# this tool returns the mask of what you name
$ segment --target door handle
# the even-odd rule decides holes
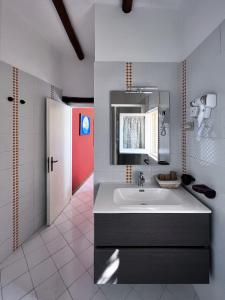
[[[54,160],[52,156],[51,158],[51,171],[53,171],[53,164],[58,162],[58,160]]]

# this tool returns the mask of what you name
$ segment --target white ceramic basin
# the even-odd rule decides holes
[[[125,183],[101,183],[96,196],[93,213],[98,214],[111,213],[211,213],[211,211],[191,194],[181,187],[177,189],[163,189],[153,184],[144,187],[144,192],[140,192],[140,189],[133,185],[129,185]]]
[[[114,190],[113,199],[114,203],[119,206],[146,206],[150,207],[159,206],[176,206],[182,204],[182,202],[180,198],[173,191],[168,189],[154,188],[143,188],[145,189],[137,188],[118,188]]]

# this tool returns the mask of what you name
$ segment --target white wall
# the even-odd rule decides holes
[[[1,0],[2,3],[0,13],[0,60],[17,67],[22,70],[56,86],[61,87],[61,76],[60,72],[61,68],[61,54],[33,28],[23,19],[8,5],[7,0]]]
[[[165,10],[154,8],[150,9],[146,8],[136,8],[129,14],[124,14],[122,11],[120,6],[102,5],[96,5],[95,12],[95,61],[134,61],[169,62],[178,62],[182,60],[182,42],[180,39],[181,34],[180,30],[181,26],[181,19],[179,13],[175,10]]]
[[[207,92],[213,92],[217,93],[217,106],[212,113],[212,117],[207,123],[208,129],[199,142],[196,137],[197,132],[188,132],[187,147],[187,154],[188,170],[196,179],[197,184],[205,184],[216,190],[218,196],[214,199],[209,199],[196,193],[207,205],[213,210],[212,220],[212,272],[209,285],[196,285],[195,287],[201,300],[220,300],[225,298],[225,237],[224,233],[225,223],[225,187],[224,183],[225,173],[225,160],[224,156],[225,142],[225,86],[224,82],[225,74],[225,21],[224,23],[212,33],[187,59],[187,96],[189,101]]]
[[[94,97],[94,53],[95,43],[94,8],[89,1],[80,1],[80,3],[73,3],[70,0],[71,4],[70,3],[71,10],[70,12],[73,17],[72,20],[75,27],[81,44],[84,52],[85,58],[84,60],[80,61],[77,57],[72,46],[68,49],[64,51],[62,59],[61,77],[62,81],[63,95],[70,97]],[[69,4],[68,1],[65,3]]]
[[[184,28],[183,29],[183,55],[185,58],[189,55],[212,33],[225,18],[225,0],[188,0],[188,3],[184,12],[183,23]]]
[[[95,65],[95,147],[95,183],[116,181],[117,182],[125,182],[125,166],[114,166],[110,164],[110,101],[109,92],[112,90],[125,90],[125,63],[108,62],[96,62]],[[133,84],[135,85],[150,84],[158,86],[160,90],[166,90],[170,91],[171,132],[173,133],[171,137],[171,166],[138,166],[134,167],[134,170],[143,170],[147,181],[149,181],[152,176],[161,171],[165,171],[172,169],[179,171],[181,163],[180,151],[181,106],[179,84],[180,76],[180,65],[176,63],[133,63]]]
[[[96,61],[128,61],[175,62],[179,62],[183,60],[195,50],[215,29],[225,18],[225,0],[188,0],[178,9],[162,8],[151,6],[145,8],[135,6],[135,9],[129,14],[124,14],[121,9],[120,5],[116,6],[110,5],[96,5],[95,10],[95,34],[96,38],[95,45],[95,57]]]
[[[94,97],[94,64],[93,60],[89,59],[85,59],[82,61],[78,61],[75,56],[74,52],[73,55],[68,54],[63,55],[61,73],[63,93],[64,96],[73,97]]]

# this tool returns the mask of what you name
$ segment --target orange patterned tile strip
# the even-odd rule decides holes
[[[127,62],[126,64],[125,81],[126,86],[126,90],[131,90],[132,84],[132,64],[131,62]],[[132,175],[133,171],[132,170],[132,166],[130,165],[126,165],[126,169],[125,174],[126,183],[132,183]]]
[[[187,170],[186,153],[187,155],[187,139],[185,126],[187,121],[187,106],[186,108],[187,100],[187,65],[186,60],[182,62],[182,142],[181,146],[182,156],[182,173],[185,174],[186,174]]]
[[[18,248],[20,243],[19,240],[19,82],[18,84],[19,78],[19,71],[17,68],[13,67],[12,71],[13,97],[14,98],[12,108],[13,111],[12,114],[13,129],[12,127],[13,135],[13,145],[12,150],[13,159],[12,163],[13,179],[13,197],[12,201],[13,217],[13,251],[14,251]]]

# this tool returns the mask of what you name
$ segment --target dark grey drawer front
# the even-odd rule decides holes
[[[125,246],[206,246],[210,244],[210,214],[154,214],[95,214],[95,246],[110,246],[114,247]]]
[[[125,248],[117,248],[118,251],[116,252],[116,248],[95,248],[94,275],[95,283],[98,283],[106,274],[110,274],[108,278],[108,283],[111,283],[115,281],[120,284],[195,284],[209,283],[209,249],[205,248]],[[110,269],[116,272],[108,272],[104,273],[104,271],[109,270],[117,257],[119,259],[119,264],[117,269],[112,268]],[[115,253],[119,254],[115,257]],[[114,255],[112,260],[113,253]]]

